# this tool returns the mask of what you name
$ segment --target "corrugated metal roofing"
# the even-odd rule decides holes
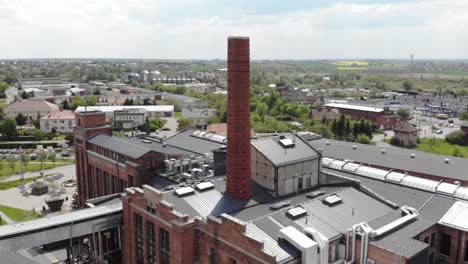
[[[254,139],[251,140],[252,145],[259,151],[269,160],[274,164],[278,166],[292,163],[305,160],[310,160],[319,157],[318,153],[298,136],[295,136],[295,140],[291,134],[285,136],[285,137],[295,141],[295,145],[293,147],[289,147],[285,148],[279,143],[280,137],[278,136]]]
[[[246,227],[246,233],[250,234],[252,237],[260,241],[264,241],[264,251],[268,254],[274,256],[276,256],[276,261],[279,262],[287,259],[292,257],[290,253],[289,253],[279,245],[277,241],[271,237],[257,226],[256,225],[252,223],[248,223]]]
[[[210,139],[191,136],[192,130],[189,129],[181,132],[171,137],[167,138],[164,142],[165,143],[172,146],[199,154],[210,153],[214,150],[225,144],[214,141],[211,141]]]
[[[358,168],[355,173],[360,175],[376,179],[383,180],[385,179],[385,177],[388,173],[387,171],[370,167],[366,166],[362,166]]]
[[[468,203],[460,201],[456,201],[452,206],[440,220],[439,223],[440,224],[454,228],[466,232],[468,232]]]
[[[436,188],[439,183],[439,182],[422,178],[406,175],[401,182],[401,184],[415,188],[416,188],[433,192],[435,192]]]
[[[321,148],[324,156],[340,159],[348,159],[352,158],[356,163],[370,164],[377,165],[381,167],[396,168],[404,171],[420,173],[455,179],[468,180],[468,174],[466,173],[467,163],[466,158],[450,157],[450,164],[445,163],[445,156],[418,151],[395,148],[387,148],[385,154],[381,154],[381,148],[376,146],[348,142],[328,139],[319,139],[308,142],[316,149]],[[415,153],[415,158],[411,158],[411,153]],[[357,145],[357,149],[353,149],[352,145]],[[329,146],[325,142],[330,142]]]

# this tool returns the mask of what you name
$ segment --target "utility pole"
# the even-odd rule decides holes
[[[24,178],[22,167],[22,146],[20,146],[19,151],[19,163],[20,175],[20,179],[23,180]]]

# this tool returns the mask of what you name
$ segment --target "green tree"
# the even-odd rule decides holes
[[[16,124],[19,126],[23,126],[25,125],[27,121],[27,117],[25,116],[21,113],[19,113],[15,118]]]
[[[165,120],[158,118],[152,118],[154,119],[149,119],[148,122],[150,131],[153,132],[157,130],[159,130],[164,126],[165,122]]]
[[[16,128],[17,126],[16,121],[10,118],[7,118],[1,122],[0,130],[4,137],[9,140],[13,139],[17,137],[17,132]]]
[[[336,136],[341,139],[343,139],[345,135],[346,118],[344,114],[341,114],[341,115],[337,123],[336,132],[335,136]]]
[[[262,118],[264,118],[267,113],[268,109],[267,105],[265,103],[261,102],[257,105],[256,109],[256,113]]]
[[[397,114],[403,118],[409,118],[409,112],[408,110],[404,108],[401,108],[397,110]]]
[[[189,127],[190,127],[191,123],[190,119],[182,117],[183,118],[178,119],[178,130],[180,131]]]
[[[44,136],[44,133],[39,129],[34,129],[32,132],[32,136],[34,137],[36,141],[40,141],[43,140]]]
[[[18,162],[18,159],[13,155],[9,155],[7,158],[7,160],[8,164],[12,171],[12,174],[14,174],[17,162]]]
[[[56,157],[56,154],[57,153],[53,152],[49,154],[48,159],[52,161],[55,168]]]
[[[458,131],[454,131],[446,135],[445,140],[451,144],[462,145],[468,144],[467,136],[466,135],[463,131],[459,130]]]
[[[458,146],[454,146],[452,154],[452,156],[459,157],[464,157],[464,151]]]
[[[468,112],[462,112],[459,117],[460,120],[468,120]]]
[[[43,168],[44,161],[45,161],[47,157],[45,153],[41,152],[40,151],[37,155],[37,158],[40,163],[40,170],[44,169]]]
[[[354,122],[353,125],[353,134],[354,138],[357,138],[358,135],[361,134],[361,127],[359,122]]]
[[[26,154],[27,153],[22,153],[21,156],[22,162],[25,169],[27,172],[28,167],[26,166],[30,163],[31,159],[30,155]]]
[[[23,91],[21,95],[21,98],[24,99],[28,99],[29,97],[28,93],[25,92],[27,91]]]
[[[403,87],[405,91],[411,91],[413,88],[413,83],[409,80],[405,80],[403,83]]]

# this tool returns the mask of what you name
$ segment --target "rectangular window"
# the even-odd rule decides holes
[[[153,223],[148,221],[147,224],[147,254],[148,262],[149,264],[153,264],[156,263],[156,247],[155,228]]]
[[[110,193],[110,189],[109,174],[106,172],[104,172],[104,182],[105,194],[103,195],[109,195]]]
[[[231,258],[229,258],[229,264],[237,264],[237,261],[235,259]]]
[[[140,215],[136,214],[135,215],[135,232],[136,252],[136,263],[138,264],[142,264],[144,263],[143,256],[143,238],[142,233],[143,235],[142,224],[142,218]]]
[[[210,264],[216,264],[217,262],[217,256],[215,248],[210,248],[209,257]]]
[[[433,247],[431,248],[435,247],[436,233],[437,232],[435,232],[431,234],[430,239],[430,247]]]
[[[440,253],[447,256],[450,256],[451,244],[451,236],[445,233],[442,233],[441,237],[440,248]]]
[[[464,261],[467,262],[468,262],[468,240],[466,240],[465,243],[465,252]]]
[[[170,253],[169,236],[169,232],[161,228],[160,229],[160,254],[161,264],[170,264]]]
[[[99,169],[97,169],[97,187],[96,185],[97,193],[97,197],[100,197],[101,196],[102,180],[102,171]]]

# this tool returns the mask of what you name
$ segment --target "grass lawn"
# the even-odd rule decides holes
[[[26,184],[32,182],[32,181],[40,179],[53,175],[54,174],[47,174],[43,177],[39,176],[34,177],[26,178],[22,180],[15,180],[3,182],[0,182],[0,190],[6,190],[17,187],[20,184]]]
[[[462,157],[468,158],[468,146],[460,146],[451,144],[445,141],[445,139],[440,139],[436,138],[432,139],[426,138],[420,138],[420,143],[418,143],[415,149],[426,152],[432,153],[449,156],[454,156],[455,147],[457,147],[458,148],[460,153]],[[390,139],[386,139],[383,141],[389,144],[390,144]]]
[[[1,218],[0,225],[8,224],[2,219]]]
[[[0,211],[1,211],[14,221],[16,222],[20,222],[34,219],[39,218],[42,216],[32,211],[27,211],[20,209],[17,208],[0,205]]]
[[[182,117],[182,113],[180,112],[175,112],[175,118],[181,118]]]
[[[5,160],[0,168],[0,176],[8,175],[12,174],[19,173],[19,163],[18,161],[13,171],[9,165],[10,163],[6,161]],[[49,169],[61,166],[72,164],[74,164],[75,161],[71,159],[63,159],[59,160],[56,160],[56,162],[55,167],[52,162],[48,161],[49,162],[44,162],[43,167],[43,169]],[[35,171],[40,170],[40,163],[32,163],[31,161],[23,172],[30,171]],[[24,165],[23,168],[24,170]]]

